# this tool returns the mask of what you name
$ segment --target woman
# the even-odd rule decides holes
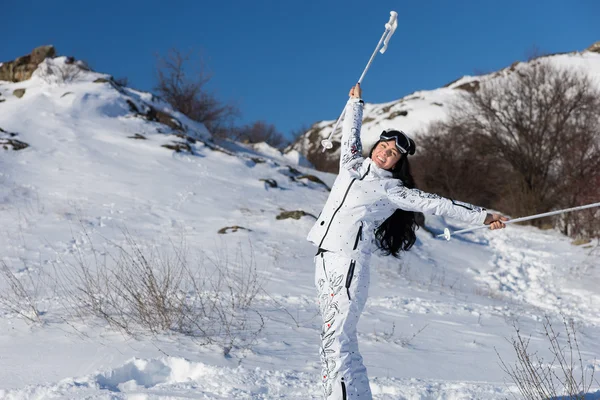
[[[378,248],[397,257],[400,250],[408,251],[415,242],[415,212],[451,217],[469,223],[490,225],[491,229],[504,228],[507,219],[497,214],[488,214],[485,209],[420,191],[415,189],[407,158],[415,152],[415,142],[401,131],[391,130],[384,131],[366,159],[362,157],[362,146],[360,137],[363,109],[360,85],[351,88],[342,129],[340,171],[325,205],[307,239],[319,247],[315,257],[316,273],[315,280],[323,323],[321,338],[321,354],[324,397],[329,400],[354,399],[368,400],[372,398],[366,370],[358,349],[356,327],[366,302],[369,283],[369,262],[371,253]]]

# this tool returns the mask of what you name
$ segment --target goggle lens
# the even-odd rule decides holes
[[[410,148],[410,142],[408,138],[404,132],[395,130],[388,131],[384,131],[380,136],[380,140],[395,140],[395,144],[397,148],[400,152],[404,154],[408,153],[408,149]]]

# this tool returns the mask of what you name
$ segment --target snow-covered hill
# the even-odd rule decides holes
[[[321,395],[318,339],[320,328],[315,295],[312,258],[315,250],[304,238],[325,201],[335,176],[292,163],[264,146],[251,147],[231,142],[214,144],[205,128],[177,113],[150,95],[113,84],[105,75],[84,71],[69,83],[48,78],[39,68],[30,80],[16,83],[0,82],[0,139],[5,141],[0,151],[0,260],[8,267],[0,276],[0,299],[18,291],[7,277],[16,277],[29,297],[12,300],[13,309],[0,301],[0,399],[86,398],[91,399],[317,399]],[[400,260],[377,256],[373,263],[370,298],[359,326],[359,340],[376,399],[505,399],[516,390],[499,364],[497,352],[510,365],[516,358],[508,340],[515,334],[513,325],[530,338],[530,349],[550,358],[543,326],[544,314],[561,331],[562,315],[575,321],[585,373],[599,367],[600,339],[600,257],[597,241],[579,247],[557,232],[513,225],[501,232],[479,231],[447,243],[420,229],[416,246]],[[202,271],[202,263],[216,261],[241,275],[256,269],[261,287],[251,308],[264,319],[264,327],[248,347],[226,351],[217,344],[203,346],[183,334],[163,332],[131,338],[93,317],[76,318],[69,311],[69,287],[53,278],[82,259],[94,265],[112,264],[130,238],[143,252],[189,253],[189,269]],[[433,233],[462,226],[455,221],[432,218],[426,224]],[[31,316],[30,302],[39,310],[39,322],[29,323],[23,316]],[[45,61],[47,67],[63,67],[68,60],[61,58]],[[600,385],[594,383],[588,399],[600,399]],[[15,89],[26,89],[20,99]]]
[[[364,109],[362,134],[364,150],[368,151],[377,140],[382,131],[389,128],[401,129],[411,136],[424,133],[429,125],[433,122],[446,119],[452,107],[456,105],[464,91],[478,90],[479,86],[484,82],[501,78],[511,73],[527,63],[514,63],[513,65],[493,73],[477,76],[465,76],[438,89],[418,91],[393,102],[378,104],[369,103],[368,85],[364,88],[366,104]],[[333,151],[322,152],[321,141],[329,135],[336,120],[319,121],[312,125],[311,129],[302,136],[287,149],[291,151],[297,151],[306,156],[309,161],[319,169],[325,171],[336,172],[339,158],[339,129],[333,137],[334,147]],[[543,57],[548,60],[554,65],[561,67],[580,70],[590,76],[600,88],[600,41],[583,52],[578,52],[552,55]]]

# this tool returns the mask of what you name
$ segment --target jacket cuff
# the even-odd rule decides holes
[[[358,98],[351,98],[348,100],[348,104],[353,104],[357,103],[364,104],[364,101],[362,99]]]
[[[479,218],[478,224],[479,223],[480,225],[484,224],[485,220],[487,216],[487,210],[483,209]]]

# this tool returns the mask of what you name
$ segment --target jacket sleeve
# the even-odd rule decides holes
[[[445,198],[438,195],[424,192],[417,189],[413,189],[407,188],[401,185],[397,185],[387,190],[388,199],[399,208],[408,211],[421,212],[425,214],[445,216],[473,224],[483,224],[487,214],[486,209],[466,203]]]
[[[351,98],[346,105],[344,120],[342,126],[341,150],[340,157],[340,169],[354,169],[361,165],[363,160],[362,153],[362,145],[360,137],[364,103],[361,99]]]

